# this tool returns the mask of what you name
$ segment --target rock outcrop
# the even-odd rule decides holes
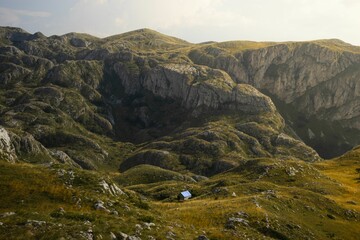
[[[14,147],[13,146],[11,142],[10,136],[5,128],[0,127],[0,156],[1,160],[4,160],[9,162],[14,163],[17,158]]]
[[[236,84],[225,72],[201,66],[186,64],[166,64],[160,65],[152,69],[146,74],[138,78],[126,74],[130,70],[117,63],[114,68],[124,89],[125,93],[135,95],[145,90],[149,91],[156,96],[166,99],[178,100],[182,106],[188,109],[197,109],[201,108],[210,109],[226,109],[242,111],[248,113],[273,112],[275,108],[270,98],[262,94],[249,85],[243,84]]]

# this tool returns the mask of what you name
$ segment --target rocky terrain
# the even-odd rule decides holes
[[[0,148],[2,196],[0,212],[0,237],[16,239],[76,239],[257,239],[261,238],[278,239],[355,239],[358,233],[359,219],[358,170],[359,166],[357,148],[337,159],[322,162],[322,158],[338,156],[359,144],[360,123],[360,48],[335,40],[280,43],[234,42],[194,44],[147,29],[143,29],[101,39],[85,34],[72,33],[47,37],[40,33],[31,34],[19,28],[1,27],[0,33]],[[177,203],[177,194],[183,190],[191,190],[194,199],[185,203]],[[336,174],[337,167],[348,174]],[[199,212],[191,217],[188,212]]]
[[[318,159],[317,154],[301,142],[292,131],[287,129],[284,121],[277,111],[271,99],[249,85],[235,82],[226,72],[193,63],[187,54],[194,45],[146,29],[104,39],[98,39],[87,35],[69,34],[62,36],[53,36],[48,38],[39,33],[29,34],[20,29],[3,28],[1,54],[2,115],[1,122],[5,136],[9,136],[11,142],[3,152],[12,156],[11,161],[19,155],[24,159],[30,156],[28,161],[49,161],[66,162],[88,169],[93,169],[119,160],[117,148],[123,146],[122,142],[142,143],[148,142],[151,148],[163,151],[174,151],[176,159],[192,157],[180,155],[193,148],[191,155],[203,152],[206,158],[216,161],[232,149],[237,149],[242,158],[249,156],[262,156],[289,155],[311,161]],[[197,136],[205,127],[208,131],[209,136]],[[189,159],[179,164],[191,169]],[[121,152],[126,153],[131,144],[127,144]],[[156,158],[163,159],[162,154],[153,152]],[[224,116],[233,116],[236,120],[223,119]],[[115,139],[121,143],[110,144],[106,143]],[[186,146],[182,147],[177,143],[181,140]],[[227,128],[218,127],[219,124],[226,124]],[[284,153],[293,148],[292,154]],[[168,137],[165,141],[160,137]]]
[[[303,140],[319,151],[322,156],[329,157],[343,153],[344,150],[360,143],[355,136],[359,134],[359,102],[360,85],[359,78],[360,48],[335,39],[336,40],[323,40],[307,42],[269,43],[235,42],[215,43],[205,45],[189,52],[189,56],[194,63],[221,69],[227,72],[236,82],[249,84],[272,97],[280,111],[290,125]],[[340,139],[334,141],[330,138]]]

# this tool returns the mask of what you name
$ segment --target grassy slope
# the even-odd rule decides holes
[[[346,193],[338,196],[331,196],[331,198],[344,207],[354,209],[360,212],[360,151],[360,147],[358,147],[340,157],[336,159],[324,162],[318,163],[316,166],[326,175],[340,183],[345,190],[346,188]]]
[[[135,224],[150,220],[157,223],[155,214],[147,210],[149,207],[147,203],[142,201],[134,192],[124,190],[127,195],[115,196],[102,192],[99,182],[104,179],[110,182],[107,176],[95,172],[72,169],[65,169],[65,175],[59,176],[60,166],[47,167],[24,164],[11,165],[6,163],[0,163],[0,214],[13,211],[17,214],[6,217],[0,217],[0,239],[59,239],[63,237],[67,239],[84,239],[82,234],[91,228],[95,237],[102,235],[104,239],[110,239],[110,231],[117,235],[120,231],[133,235],[136,231]],[[93,209],[97,200],[102,200],[109,210],[117,210],[117,215]],[[45,221],[46,224],[29,224],[29,220]],[[149,230],[143,230],[144,234],[151,235],[157,237],[157,233]],[[61,206],[66,212],[62,215],[58,210]],[[70,171],[75,174],[72,179]],[[112,202],[112,206],[107,205]]]
[[[244,239],[248,237],[255,240],[264,236],[279,239],[357,239],[360,232],[359,213],[359,175],[354,168],[360,168],[359,161],[350,158],[340,160],[325,161],[314,165],[315,167],[304,165],[302,169],[310,169],[294,176],[286,175],[284,169],[292,166],[296,169],[295,163],[285,164],[285,168],[270,170],[269,175],[259,180],[253,180],[254,171],[248,170],[242,173],[230,173],[219,175],[202,184],[202,188],[211,188],[211,192],[184,203],[162,203],[156,202],[155,206],[162,210],[165,218],[176,219],[174,225],[179,225],[191,232],[189,229],[195,229],[199,232],[204,231],[209,238],[216,239]],[[241,224],[236,225],[234,230],[225,228],[229,217],[243,217],[237,212],[244,212],[249,216],[244,218],[248,221],[248,226]],[[184,238],[189,239],[195,236],[190,234]],[[236,193],[237,197],[231,197],[232,192]],[[220,192],[215,194],[216,185]],[[315,189],[311,184],[316,185]]]
[[[248,50],[253,50],[258,49],[265,48],[278,45],[286,45],[290,48],[295,48],[293,47],[299,46],[306,43],[310,43],[318,45],[322,47],[327,48],[333,51],[340,52],[351,52],[356,54],[360,53],[360,48],[336,39],[325,39],[321,40],[318,40],[298,42],[265,42],[243,41],[232,41],[216,43],[202,44],[202,45],[221,48],[221,49],[225,49],[230,53],[236,53]]]
[[[0,218],[0,239],[57,239],[61,237],[68,239],[82,239],[82,233],[92,229],[95,236],[101,235],[105,239],[110,239],[110,232],[117,234],[121,231],[132,235],[136,234],[136,223],[144,227],[144,222],[154,222],[158,227],[140,231],[144,240],[150,235],[163,240],[170,234],[175,239],[193,239],[202,234],[214,239],[356,239],[359,233],[360,222],[359,205],[359,158],[358,149],[340,158],[317,163],[308,163],[293,160],[261,159],[248,160],[232,170],[195,183],[182,178],[180,174],[149,166],[153,174],[159,174],[158,178],[144,179],[147,175],[136,176],[136,173],[146,172],[146,166],[140,166],[127,173],[119,174],[72,169],[75,177],[71,178],[70,168],[59,165],[50,167],[25,164],[13,164],[1,163],[0,168],[0,214],[15,211],[16,215]],[[136,185],[121,187],[129,196],[113,196],[102,192],[98,184],[103,178],[108,182],[117,181],[121,182],[135,174]],[[114,204],[109,209],[119,211],[119,216],[95,210],[93,206],[98,199]],[[177,193],[188,188],[195,197],[187,202],[177,202],[176,197]],[[245,219],[246,223],[228,224],[231,217]],[[47,221],[44,225],[29,224],[28,220]],[[62,215],[57,210],[62,206],[66,213]],[[141,200],[140,193],[150,200]],[[61,176],[60,169],[65,169],[65,174]],[[131,210],[126,210],[125,205],[129,206]],[[81,204],[77,203],[81,197]],[[233,191],[237,196],[232,196]]]

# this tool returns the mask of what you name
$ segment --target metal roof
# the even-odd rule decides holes
[[[190,192],[188,191],[185,191],[181,192],[181,195],[185,198],[191,197],[192,196]]]

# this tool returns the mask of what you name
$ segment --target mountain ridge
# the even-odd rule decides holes
[[[100,37],[86,33],[71,32],[62,34],[60,35],[56,34],[47,36],[40,32],[31,33],[19,27],[1,26],[2,30],[9,30],[12,32],[17,32],[24,33],[28,35],[41,35],[48,38],[55,37],[61,37],[69,35],[73,35],[84,36],[91,38],[102,40],[110,39],[115,38],[122,38],[131,35],[136,35],[140,33],[167,38],[173,39],[185,43],[192,45],[224,44],[231,43],[249,43],[270,44],[274,44],[278,45],[282,44],[303,43],[325,43],[325,45],[330,45],[330,43],[340,46],[346,46],[358,48],[359,46],[349,43],[337,38],[320,39],[295,41],[297,40],[287,41],[264,41],[242,40],[234,40],[220,41],[222,42],[217,41],[213,41],[197,43],[188,42],[187,40],[172,36],[164,34],[158,31],[148,28],[142,28],[129,31],[104,37]]]

